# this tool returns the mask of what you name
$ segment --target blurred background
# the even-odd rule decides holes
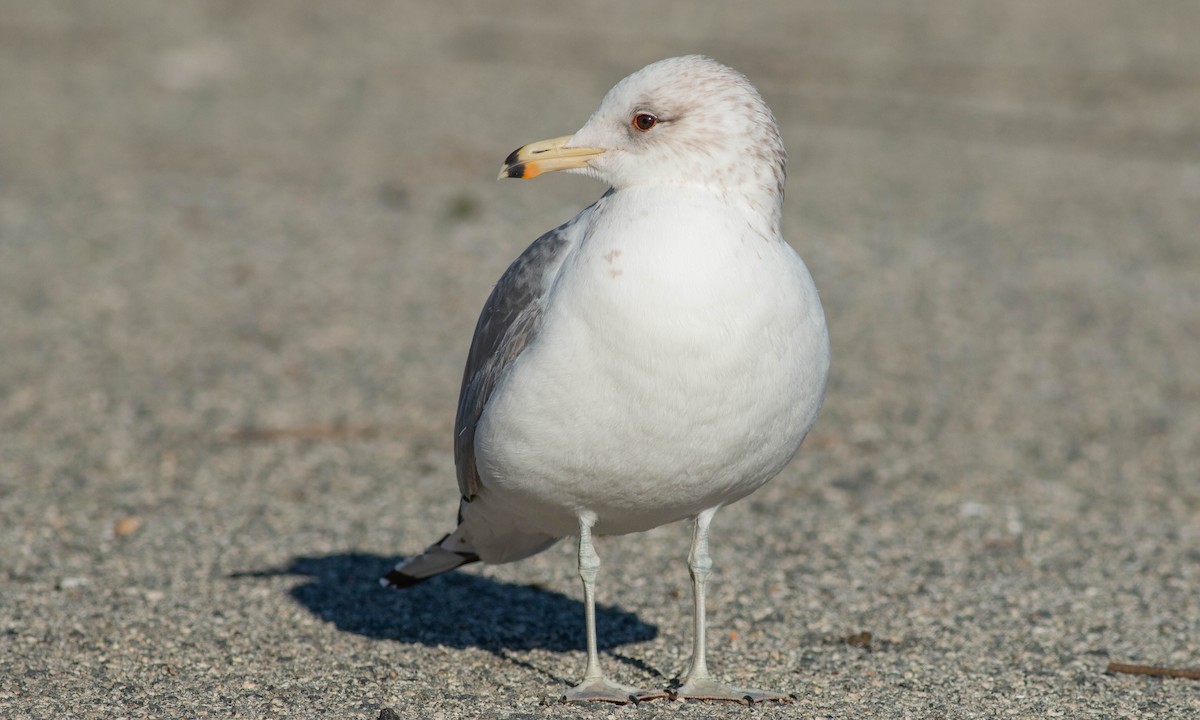
[[[189,712],[376,715],[384,705],[402,712],[559,714],[536,703],[582,671],[582,627],[571,542],[520,565],[472,569],[409,594],[378,595],[375,575],[450,530],[457,502],[450,440],[461,369],[478,310],[500,272],[536,235],[568,219],[605,189],[577,176],[496,184],[498,165],[515,146],[576,130],[616,80],[661,57],[703,52],[746,73],[776,112],[790,156],[784,229],[821,288],[833,340],[833,378],[822,418],[798,457],[773,484],[716,518],[713,665],[732,680],[795,690],[805,712],[847,717],[1010,707],[1016,714],[1182,712],[1199,702],[1187,685],[1103,674],[1107,660],[1200,666],[1200,43],[1200,6],[1182,2],[780,2],[704,7],[682,2],[554,3],[326,3],[124,0],[101,3],[0,1],[0,708],[36,718],[81,709],[102,716]],[[684,527],[604,541],[602,641],[621,680],[664,683],[685,665],[690,640]],[[843,639],[867,629],[867,647]]]

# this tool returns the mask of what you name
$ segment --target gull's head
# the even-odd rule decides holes
[[[777,214],[782,200],[786,155],[775,118],[757,91],[743,75],[704,56],[685,56],[658,61],[628,76],[611,89],[588,121],[573,135],[526,145],[510,154],[499,177],[531,178],[548,171],[565,171],[592,175],[619,190],[636,186],[674,186],[703,187],[717,194]]]

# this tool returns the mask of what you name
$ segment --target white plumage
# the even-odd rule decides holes
[[[503,275],[483,310],[468,359],[456,428],[456,453],[462,497],[458,529],[424,553],[396,567],[384,583],[405,586],[473,560],[508,563],[540,551],[562,537],[577,535],[588,610],[589,662],[584,682],[567,693],[566,699],[622,701],[674,695],[708,699],[784,699],[778,694],[722,687],[708,676],[704,655],[704,586],[709,573],[706,532],[714,511],[751,493],[780,471],[799,447],[821,407],[829,366],[828,333],[817,292],[804,263],[779,234],[785,155],[775,120],[757,92],[743,76],[707,58],[691,56],[656,62],[616,84],[586,124],[574,135],[523,147],[509,157],[501,177],[532,177],[551,169],[586,173],[610,183],[611,191],[568,223],[537,240]],[[696,636],[691,669],[678,690],[643,692],[613,684],[599,670],[594,633],[593,589],[598,565],[590,535],[633,533],[685,518],[698,519],[689,563],[696,589]]]

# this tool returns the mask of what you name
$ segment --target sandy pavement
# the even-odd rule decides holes
[[[387,707],[401,717],[1200,718],[1198,682],[1105,673],[1109,661],[1200,668],[1200,43],[1200,4],[1097,0],[927,3],[907,10],[865,0],[767,3],[701,9],[685,3],[349,3],[0,1],[0,718],[376,717]],[[506,263],[540,232],[564,221],[604,189],[581,177],[495,183],[498,165],[515,146],[577,129],[613,82],[656,58],[702,51],[747,73],[779,116],[791,158],[784,229],[820,286],[833,337],[833,379],[823,415],[798,458],[769,486],[716,516],[710,664],[719,677],[796,693],[795,704],[751,708],[671,703],[579,708],[547,703],[583,670],[582,608],[571,542],[515,566],[473,567],[400,594],[379,589],[377,575],[451,528],[456,499],[450,438],[461,367],[478,308]],[[623,682],[665,684],[684,669],[690,647],[686,525],[601,541],[600,634],[608,667]]]

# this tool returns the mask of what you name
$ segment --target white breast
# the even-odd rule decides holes
[[[823,396],[828,367],[828,339],[822,310],[808,270],[790,247],[755,230],[741,211],[716,204],[700,191],[664,188],[622,191],[599,206],[585,240],[565,264],[549,296],[541,332],[499,384],[480,421],[475,441],[480,473],[489,504],[511,507],[549,535],[572,535],[580,513],[595,513],[597,533],[608,534],[645,530],[744,497],[782,469],[813,424]]]

